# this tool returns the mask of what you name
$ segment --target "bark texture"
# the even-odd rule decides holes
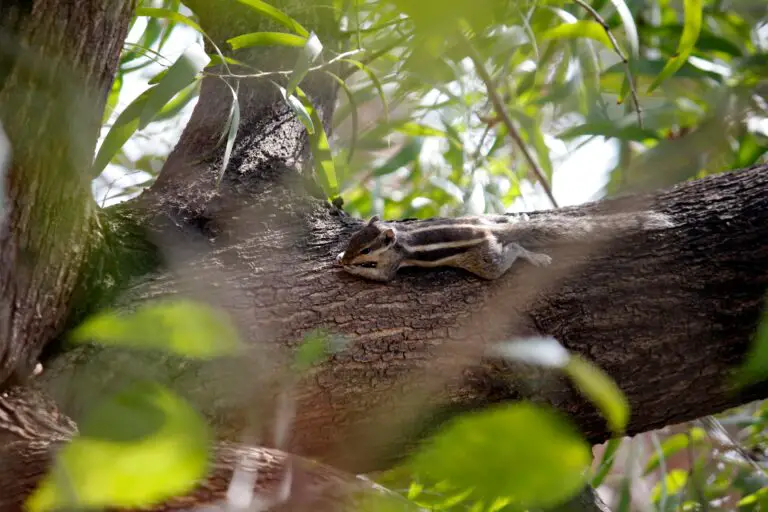
[[[0,10],[0,121],[10,143],[11,158],[4,176],[6,212],[0,211],[0,387],[6,386],[12,374],[22,379],[30,373],[42,348],[60,331],[70,309],[70,299],[80,276],[80,267],[88,252],[95,221],[95,206],[91,193],[89,173],[106,98],[117,68],[118,60],[133,8],[133,0],[38,0],[30,1],[4,0]]]
[[[561,379],[534,374],[485,357],[490,343],[533,334],[550,335],[607,371],[625,392],[632,407],[630,434],[710,414],[767,395],[764,384],[738,393],[726,386],[729,373],[741,361],[762,311],[768,261],[768,181],[764,166],[687,183],[652,197],[597,203],[560,211],[566,215],[583,215],[625,208],[635,202],[670,215],[676,226],[662,231],[626,233],[606,245],[552,246],[555,266],[542,272],[521,263],[499,281],[489,283],[455,270],[403,272],[394,282],[384,285],[354,278],[333,267],[333,257],[361,222],[346,218],[261,174],[261,192],[251,206],[215,218],[219,235],[202,250],[198,244],[193,256],[178,259],[173,273],[158,276],[134,289],[125,302],[183,295],[202,298],[231,312],[248,343],[248,359],[190,367],[163,357],[82,347],[64,354],[43,376],[68,412],[78,417],[81,407],[121,382],[152,373],[197,401],[225,439],[235,439],[250,429],[269,432],[282,380],[279,370],[306,333],[319,328],[346,339],[349,344],[292,389],[296,412],[290,449],[356,472],[382,468],[398,457],[425,432],[457,412],[531,395],[546,400],[570,414],[592,442],[603,442],[610,434],[600,414]],[[535,215],[532,223],[546,222],[546,213]]]

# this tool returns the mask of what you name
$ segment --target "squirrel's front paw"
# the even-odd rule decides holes
[[[529,261],[534,265],[538,267],[544,267],[550,265],[552,262],[552,258],[548,255],[541,253],[530,253],[529,256]]]

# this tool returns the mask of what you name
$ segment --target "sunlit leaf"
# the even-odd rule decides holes
[[[683,32],[681,36],[675,56],[669,60],[661,72],[652,83],[648,90],[649,93],[658,87],[661,83],[680,69],[687,60],[694,48],[700,32],[702,24],[702,6],[703,0],[684,0],[684,8],[685,16]]]
[[[98,176],[137,129],[139,125],[139,118],[150,95],[155,86],[149,88],[140,95],[121,112],[106,135],[99,148],[92,167],[93,177]]]
[[[589,38],[601,43],[608,48],[612,48],[611,42],[602,26],[595,21],[587,20],[582,20],[572,23],[565,23],[544,32],[541,36],[542,39],[570,39]]]
[[[194,81],[199,73],[207,63],[207,55],[197,56],[190,52],[184,52],[172,66],[166,70],[166,74],[151,91],[144,104],[140,116],[138,129],[143,129],[168,102],[178,93]]]
[[[592,136],[597,135],[609,138],[615,138],[623,140],[629,140],[641,142],[647,140],[656,140],[660,137],[652,130],[639,128],[636,124],[627,125],[618,121],[587,121],[589,122],[572,127],[558,134],[558,137],[562,139],[571,139],[576,137],[589,135]],[[636,117],[631,119],[636,123]]]
[[[639,54],[639,47],[640,45],[637,27],[631,11],[624,0],[611,0],[611,2],[615,7],[624,27],[625,36],[631,50],[630,58],[635,57]]]
[[[199,95],[201,81],[195,81],[183,89],[160,110],[154,118],[154,121],[159,121],[172,118],[179,114],[180,111]]]
[[[655,485],[651,493],[651,498],[654,503],[658,503],[661,498],[664,491],[664,486],[666,489],[666,494],[669,496],[679,493],[686,486],[688,479],[688,472],[680,469],[672,469],[663,480]]]
[[[624,433],[629,417],[629,405],[627,399],[613,380],[599,368],[579,356],[573,355],[564,369],[580,391],[601,410],[607,421],[609,428],[616,434]]]
[[[227,40],[233,50],[237,50],[250,47],[259,46],[277,46],[300,47],[304,47],[307,41],[307,37],[292,34],[276,32],[258,32],[245,34],[231,38]]]
[[[292,30],[296,33],[305,38],[309,36],[309,32],[300,24],[296,20],[292,18],[273,6],[260,0],[236,0],[239,2],[273,19],[284,26]]]
[[[644,469],[644,474],[648,474],[658,468],[662,457],[666,459],[684,449],[688,448],[689,444],[689,440],[694,444],[699,444],[706,440],[706,432],[702,429],[698,427],[694,427],[687,433],[681,433],[675,434],[665,439],[661,446],[661,454],[653,452],[649,458]]]
[[[167,301],[140,306],[134,313],[108,312],[96,314],[85,321],[71,333],[71,340],[75,342],[91,342],[111,346],[123,346],[145,349],[161,350],[192,358],[209,358],[217,356],[233,354],[238,351],[240,344],[236,329],[229,319],[222,313],[206,305],[185,300]]]
[[[295,89],[301,82],[309,71],[310,67],[320,55],[323,49],[323,45],[313,32],[307,39],[302,51],[300,53],[286,87],[286,95],[292,95]]]
[[[227,83],[232,95],[232,102],[224,132],[226,135],[226,144],[221,166],[216,183],[220,183],[227,169],[239,128],[241,116],[240,111],[240,107],[238,93],[239,88],[234,88]]]
[[[321,187],[328,198],[332,198],[338,195],[338,182],[333,157],[326,133],[321,119],[317,110],[303,91],[297,87],[296,90],[296,95],[309,115],[315,128],[313,133],[308,133],[312,152],[315,174],[319,181]]]
[[[194,21],[188,17],[178,12],[169,9],[144,7],[137,7],[135,14],[137,16],[146,16],[154,18],[166,19],[175,22],[183,24],[201,33],[204,33],[203,29]]]
[[[447,137],[447,133],[438,129],[421,123],[411,122],[407,122],[396,128],[396,131],[414,137],[426,137],[430,136],[437,137]]]
[[[107,99],[103,116],[102,123],[106,122],[111,116],[117,105],[123,84],[123,73],[118,73],[114,80]]]
[[[118,507],[143,507],[157,504],[168,498],[191,491],[205,474],[208,462],[209,431],[204,421],[191,407],[162,387],[147,383],[129,388],[95,409],[80,423],[80,434],[58,452],[53,471],[46,476],[27,502],[29,512],[40,512],[60,509]]]
[[[473,489],[473,498],[480,500],[492,501],[500,497],[509,497],[513,502],[522,506],[553,506],[569,498],[583,486],[591,459],[590,447],[569,423],[552,410],[526,403],[495,407],[476,413],[466,414],[455,419],[427,443],[412,459],[411,466],[417,474],[425,476],[431,481],[446,481],[456,488]]]

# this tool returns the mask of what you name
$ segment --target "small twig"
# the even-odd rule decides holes
[[[598,24],[602,26],[608,37],[614,50],[621,60],[625,68],[625,72],[629,85],[631,94],[638,120],[638,125],[641,130],[644,126],[642,115],[642,110],[640,105],[636,87],[631,71],[628,58],[621,49],[608,24],[595,9],[583,0],[572,0],[577,4],[586,10]]]
[[[495,87],[492,79],[485,67],[481,57],[467,36],[463,34],[464,41],[469,53],[470,58],[473,62],[477,73],[485,85],[489,96],[496,112],[507,129],[510,136],[522,152],[554,208],[558,208],[557,202],[553,195],[551,187],[543,171],[527,147],[518,131],[514,125],[502,99]]]
[[[293,72],[293,70],[283,70],[277,71],[262,72],[250,74],[241,74],[227,73],[223,74],[215,73],[205,73],[206,75],[221,78],[227,78],[252,79],[265,78],[279,76],[290,76]],[[338,55],[329,61],[319,65],[309,68],[308,72],[312,72],[321,70],[343,59],[362,51],[364,51],[355,49]]]

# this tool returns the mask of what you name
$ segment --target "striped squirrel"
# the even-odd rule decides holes
[[[543,253],[529,251],[527,247],[562,241],[573,241],[606,238],[631,229],[660,229],[673,226],[668,217],[659,213],[646,211],[581,217],[549,215],[532,220],[526,215],[494,215],[478,217],[441,218],[404,222],[384,222],[375,216],[349,240],[345,251],[337,255],[336,263],[349,273],[372,280],[385,282],[393,279],[400,268],[412,266],[423,267],[455,267],[464,269],[482,278],[492,280],[504,275],[516,260],[522,259],[536,266],[545,266],[551,264],[551,257]]]

